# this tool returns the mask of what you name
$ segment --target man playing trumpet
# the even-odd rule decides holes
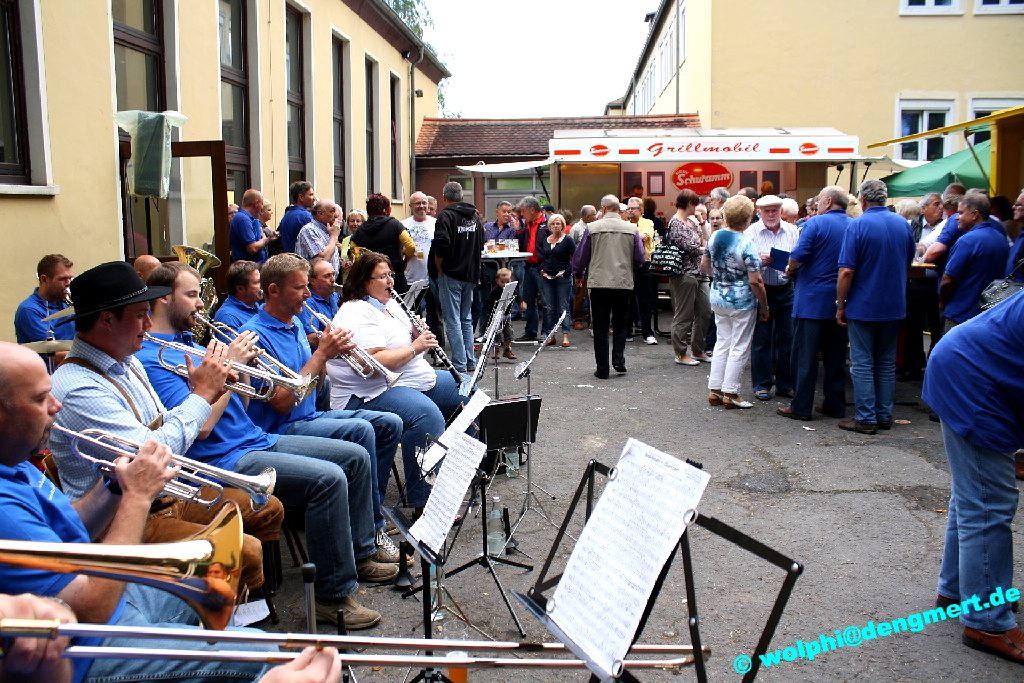
[[[10,343],[0,342],[0,516],[5,520],[0,537],[24,541],[88,543],[102,534],[100,544],[137,544],[142,541],[152,502],[179,470],[172,463],[172,450],[152,439],[146,440],[134,458],[119,457],[114,463],[116,487],[99,480],[74,505],[27,460],[46,444],[48,433],[62,404],[51,393],[51,380],[39,355]],[[195,613],[173,594],[151,587],[91,576],[52,572],[0,563],[0,584],[8,592],[26,592],[58,598],[68,605],[81,622],[115,624],[125,626],[179,626],[198,622]],[[159,660],[76,659],[74,680],[139,682],[150,681],[255,681],[267,668],[265,664],[234,662],[229,668],[218,662],[193,661],[170,664]],[[153,647],[218,651],[220,645],[163,639]],[[103,646],[136,646],[135,639],[104,638]],[[263,651],[275,649],[262,645],[239,644],[248,650]],[[100,644],[86,641],[82,645]]]
[[[54,373],[54,394],[64,406],[60,425],[77,432],[93,428],[138,444],[151,438],[168,446],[174,454],[183,454],[198,436],[208,434],[214,419],[214,407],[223,401],[230,362],[251,350],[251,341],[230,346],[211,341],[206,358],[191,370],[192,389],[187,401],[168,411],[155,393],[139,361],[134,357],[151,325],[149,310],[151,300],[169,293],[169,288],[147,288],[129,263],[109,262],[88,270],[71,283],[72,298],[79,297],[74,316],[63,320],[75,320],[78,331],[65,363]],[[244,492],[228,488],[223,496],[240,504],[245,530],[242,583],[253,589],[264,584],[261,542],[277,540],[284,511],[279,501],[273,498],[261,512],[253,511]],[[176,541],[195,533],[214,518],[214,511],[190,502],[165,500],[156,506],[144,536],[146,542]],[[67,436],[55,432],[49,444],[59,471],[63,492],[75,502],[92,490],[100,476],[93,465],[73,453]],[[110,453],[89,451],[92,455],[110,460]]]
[[[371,473],[369,454],[360,445],[338,439],[301,435],[267,433],[252,422],[238,393],[231,392],[216,402],[206,428],[183,455],[221,468],[255,476],[268,466],[277,469],[276,495],[288,506],[306,506],[306,532],[318,535],[307,544],[311,561],[318,566],[315,590],[322,619],[335,621],[338,607],[343,609],[346,629],[353,630],[373,627],[381,618],[379,613],[358,604],[352,596],[358,588],[357,577],[369,581],[390,580],[398,571],[393,563],[379,562],[374,545],[372,526],[368,523],[372,497],[370,489]],[[154,271],[148,281],[152,288],[171,292],[153,301],[151,334],[155,339],[193,346],[190,330],[196,322],[193,314],[203,309],[198,272],[183,262],[168,262]],[[147,339],[138,355],[161,401],[168,406],[182,406],[190,397],[188,381],[163,365],[157,357],[162,345]],[[163,349],[164,362],[172,366],[185,363],[185,353],[172,349]],[[257,339],[253,332],[242,332],[236,340],[249,346]],[[350,510],[364,511],[362,520]]]

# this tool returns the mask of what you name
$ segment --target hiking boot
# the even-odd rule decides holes
[[[394,563],[383,563],[374,560],[374,555],[363,559],[357,560],[357,576],[360,581],[375,583],[379,583],[389,581],[395,578],[398,573],[398,566]]]
[[[316,599],[316,617],[318,621],[322,621],[337,626],[337,613],[340,608],[343,612],[343,619],[346,629],[350,631],[370,628],[378,624],[382,618],[380,613],[357,603],[351,595],[329,600]]]

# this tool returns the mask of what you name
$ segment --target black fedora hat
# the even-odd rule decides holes
[[[147,287],[131,265],[122,261],[101,264],[82,273],[73,279],[70,286],[70,293],[74,306],[74,314],[57,321],[54,325],[60,325],[84,316],[133,304],[152,300],[170,294],[173,290],[168,287]]]

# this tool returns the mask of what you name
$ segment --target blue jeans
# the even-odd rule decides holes
[[[526,322],[524,334],[531,337],[536,337],[538,333],[539,315],[537,301],[540,290],[542,277],[540,276],[538,266],[525,266],[520,287],[522,299],[527,305],[526,312]]]
[[[475,357],[472,312],[473,292],[477,283],[458,280],[444,275],[437,280],[441,301],[441,306],[448,342],[451,349],[451,361],[460,372],[475,368]]]
[[[201,681],[213,683],[237,683],[257,680],[271,667],[267,664],[254,662],[198,661],[179,661],[169,662],[158,659],[94,659],[89,667],[85,681],[92,683],[148,683],[152,681]],[[130,583],[125,588],[126,606],[117,622],[117,626],[186,628],[198,624],[197,614],[185,602],[168,592],[152,587]],[[201,641],[147,640],[140,645],[156,649],[179,649],[201,651],[214,651],[225,649],[220,642],[211,644]],[[277,652],[276,647],[261,643],[232,643],[230,649],[258,652]],[[140,641],[132,637],[104,638],[101,645],[109,647],[139,647]],[[255,629],[231,629],[233,631],[255,631]]]
[[[797,415],[812,416],[818,371],[818,354],[820,353],[824,367],[823,390],[823,411],[833,417],[845,417],[846,359],[847,331],[833,319],[826,320],[802,318],[793,318],[792,372],[794,377],[794,397],[789,406]]]
[[[350,595],[358,589],[356,560],[368,557],[375,552],[370,458],[364,449],[357,445],[336,439],[301,435],[281,435],[277,443],[266,451],[250,451],[236,463],[236,471],[251,475],[257,474],[268,466],[277,470],[275,494],[285,506],[306,506],[305,516],[308,552],[311,560],[318,568],[314,586],[317,597],[334,598]]]
[[[390,472],[402,434],[402,421],[397,415],[371,410],[328,410],[313,420],[294,424],[288,429],[288,434],[315,436],[346,441],[362,446],[368,453],[371,466],[371,482],[378,482],[378,471]],[[381,509],[384,493],[374,485],[372,490],[374,527],[380,529],[385,523]]]
[[[761,321],[758,317],[754,330],[751,348],[751,375],[753,392],[768,391],[775,385],[776,390],[792,391],[793,383],[791,370],[792,336],[792,309],[794,293],[794,287],[791,282],[781,286],[766,286],[767,299],[770,316],[768,321]]]
[[[523,300],[523,295],[521,289],[524,278],[525,263],[522,259],[510,262],[510,269],[512,272],[512,280],[521,284],[517,287],[516,294],[516,302],[511,308],[512,315],[513,319],[518,319],[522,317],[519,302]]]
[[[458,406],[467,402],[469,397],[462,396],[451,374],[446,371],[437,370],[434,388],[422,392],[414,388],[397,386],[369,401],[353,396],[346,407],[353,409],[362,407],[394,414],[401,418],[404,430],[402,438],[402,450],[407,502],[410,507],[419,507],[425,504],[431,488],[423,481],[416,455],[416,449],[424,445],[426,434],[437,437],[443,433],[446,421],[455,411]],[[390,469],[378,473],[378,485],[381,491],[386,490]]]
[[[977,595],[982,604],[987,605],[989,596],[997,587],[1005,590],[1011,586],[1013,577],[1012,523],[1018,503],[1014,456],[1011,452],[1004,453],[976,446],[957,434],[943,420],[942,427],[944,443],[952,479],[945,544],[938,583],[938,594],[958,600],[965,600]],[[1008,602],[979,612],[972,610],[960,617],[966,626],[987,631],[1004,631],[1016,627],[1016,620]]]
[[[850,375],[854,390],[856,409],[855,419],[861,423],[872,424],[891,419],[895,392],[895,362],[900,321],[864,321],[848,320],[851,362]]]
[[[549,333],[554,326],[562,312],[571,310],[572,302],[572,277],[561,277],[553,280],[541,278],[541,292],[544,308],[544,334]],[[571,316],[567,315],[562,323],[562,332],[567,334],[571,328]]]

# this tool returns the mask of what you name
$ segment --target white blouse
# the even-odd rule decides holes
[[[364,349],[383,348],[392,349],[410,346],[412,342],[412,329],[407,317],[399,305],[393,300],[387,301],[386,310],[392,315],[387,315],[365,300],[353,300],[343,304],[334,318],[335,325],[351,330],[353,335],[352,341]],[[352,395],[368,401],[377,397],[387,389],[385,380],[377,374],[367,379],[360,377],[344,359],[332,359],[327,362],[327,372],[331,382],[331,409],[344,409]],[[435,371],[420,353],[397,371],[403,373],[395,386],[403,386],[425,391],[432,389],[436,381]]]

